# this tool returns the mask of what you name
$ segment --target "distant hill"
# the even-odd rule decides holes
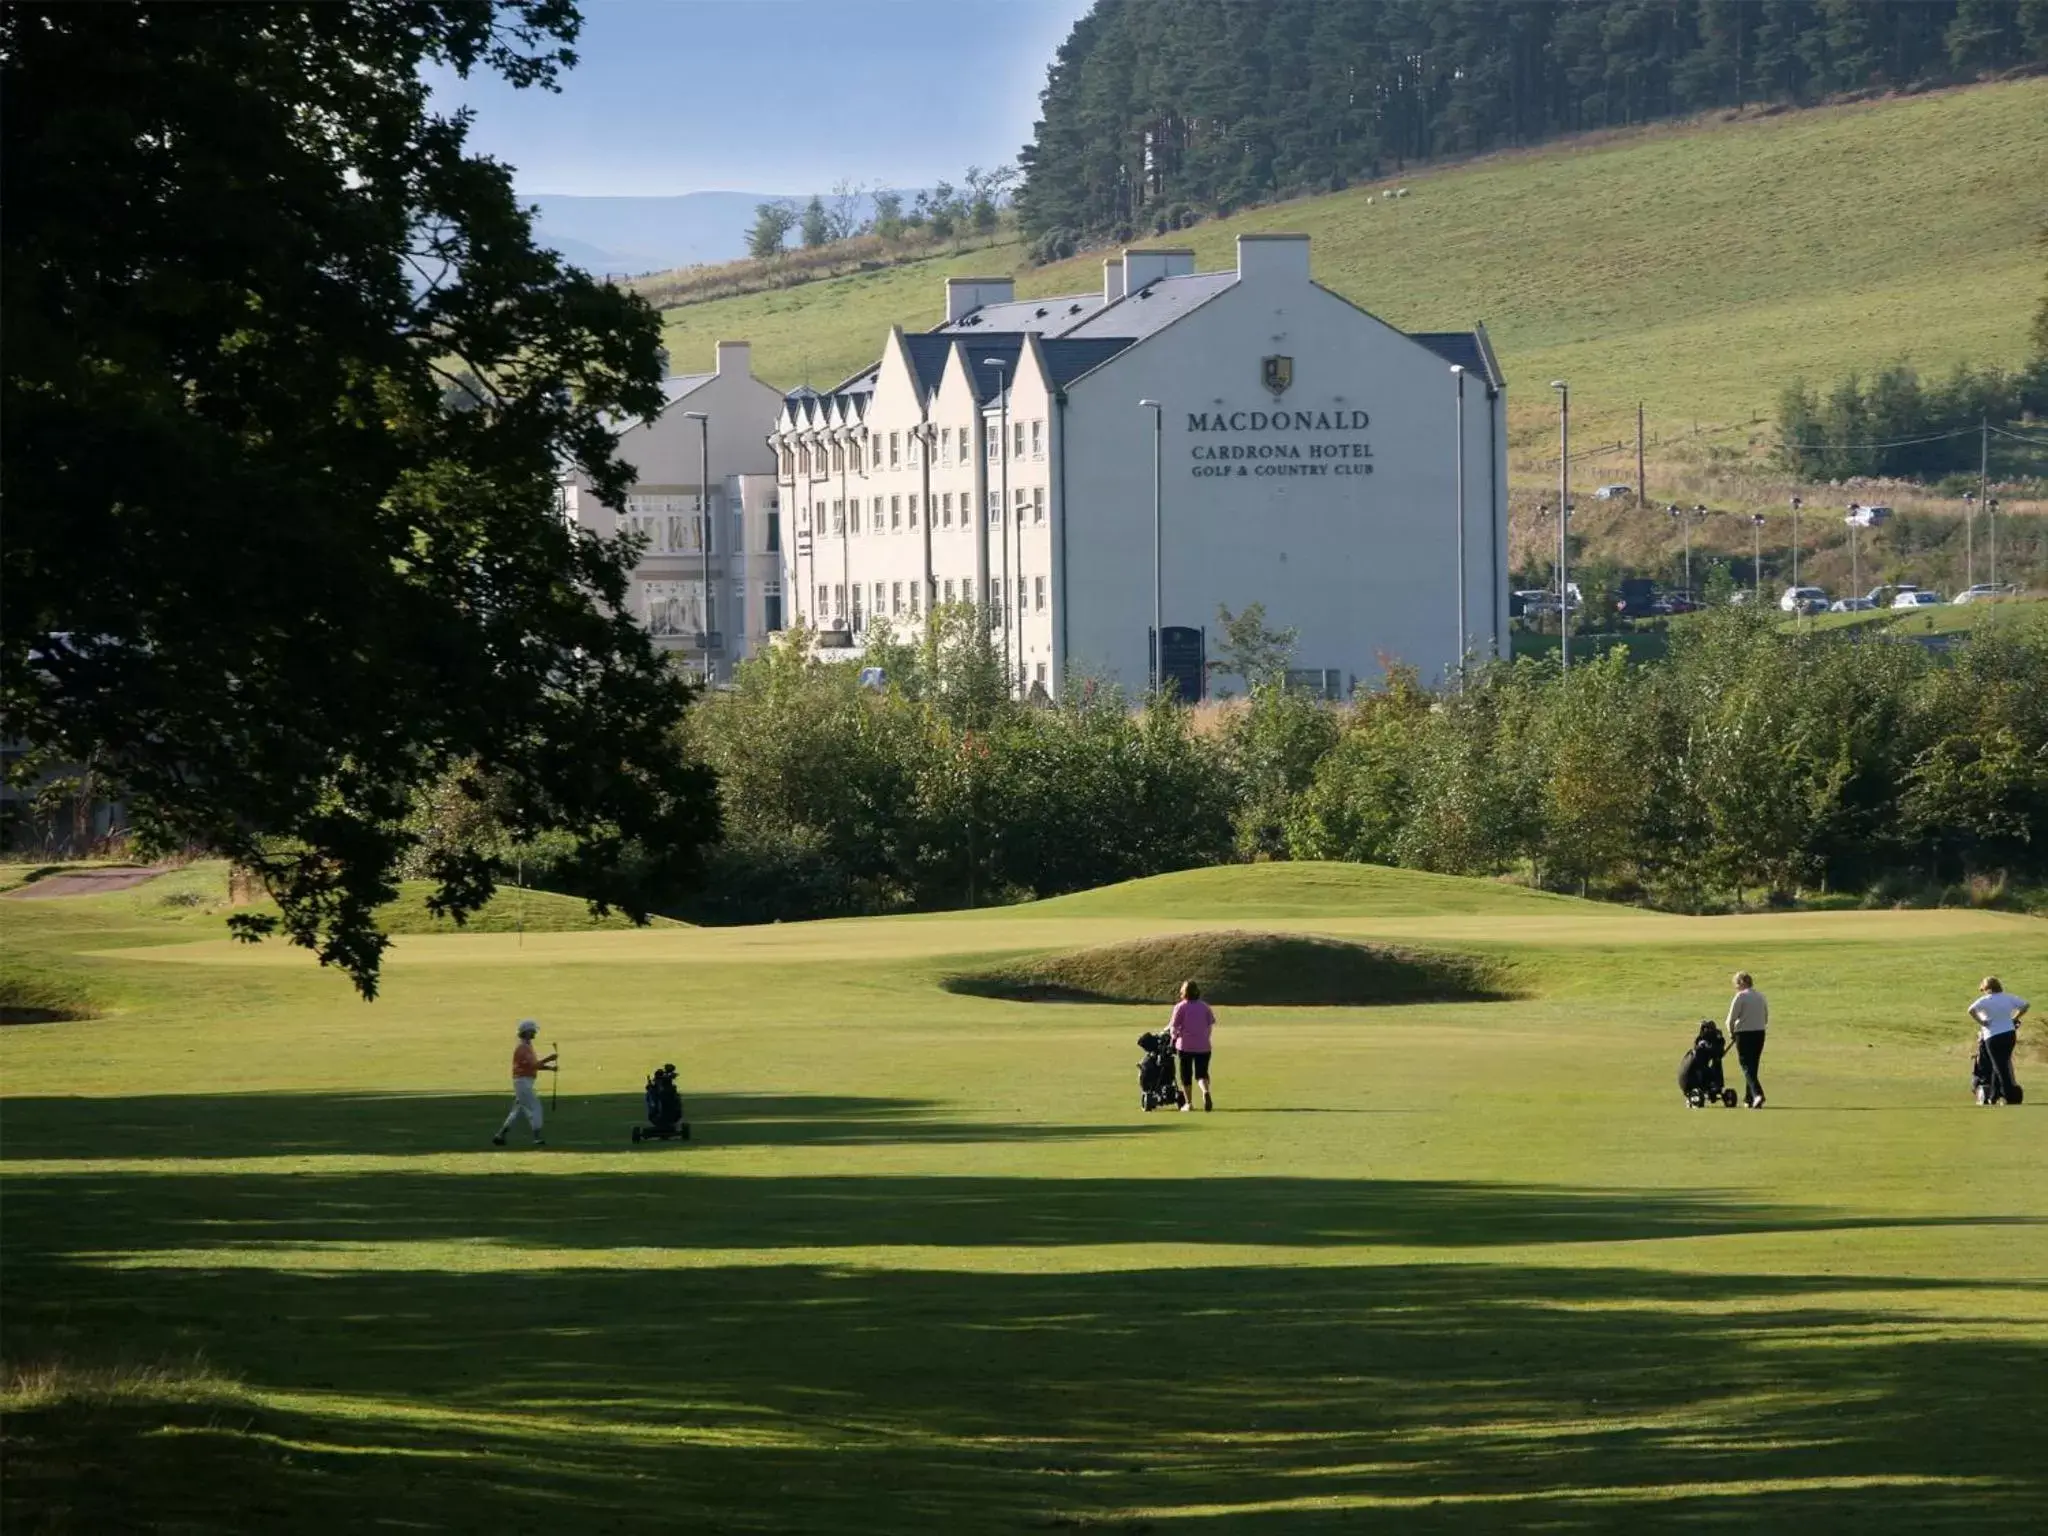
[[[701,264],[732,261],[746,255],[746,235],[758,204],[779,198],[800,206],[811,196],[737,191],[707,191],[668,196],[589,196],[565,194],[524,194],[524,200],[537,209],[536,228],[538,240],[576,264],[594,272],[639,274]],[[853,200],[853,217],[864,221],[873,215],[872,197],[864,194]]]
[[[1311,233],[1317,280],[1395,324],[1423,330],[1486,322],[1504,363],[1517,442],[1539,452],[1555,416],[1548,379],[1572,379],[1575,431],[1588,445],[1633,433],[1635,402],[1647,402],[1653,436],[1716,432],[1739,448],[1770,422],[1778,389],[1795,375],[1819,382],[1902,358],[1929,372],[1966,360],[2014,366],[2025,360],[2028,321],[2041,292],[2042,165],[2048,165],[2048,79],[2038,78],[1829,107],[1708,119],[1554,143],[1198,224],[1176,235],[1205,269],[1230,265],[1237,234],[1284,229]],[[833,383],[875,358],[890,324],[925,330],[940,321],[944,275],[1015,270],[1021,297],[1081,291],[1100,284],[1100,252],[1033,268],[1021,243],[667,310],[668,345],[679,367],[697,367],[718,337],[751,339],[757,372],[776,384]],[[1380,196],[1392,184],[1410,189],[1398,202]]]

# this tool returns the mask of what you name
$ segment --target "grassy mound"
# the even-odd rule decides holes
[[[949,991],[1008,1000],[1144,1004],[1170,1003],[1186,979],[1197,979],[1205,997],[1220,1005],[1359,1006],[1431,1002],[1501,1000],[1513,995],[1501,968],[1476,958],[1315,937],[1230,930],[1169,935],[1020,961],[981,972],[950,975],[940,983]]]
[[[10,960],[0,961],[0,1025],[61,1022],[98,1017],[105,1009],[106,1001],[86,980],[64,971]]]
[[[1563,916],[1611,914],[1612,907],[1490,880],[1344,862],[1278,861],[1269,863],[1214,866],[1139,879],[1002,910],[1020,918],[1093,916],[1260,918],[1309,918],[1339,916],[1420,916],[1476,914]]]

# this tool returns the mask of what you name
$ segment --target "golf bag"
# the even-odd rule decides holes
[[[1728,1044],[1718,1025],[1708,1019],[1701,1021],[1692,1047],[1682,1056],[1678,1073],[1678,1085],[1688,1105],[1695,1108],[1705,1107],[1718,1101],[1727,1107],[1734,1108],[1738,1100],[1735,1091],[1725,1085],[1723,1061]]]
[[[1141,1108],[1147,1112],[1159,1107],[1177,1107],[1184,1101],[1176,1082],[1176,1054],[1169,1034],[1148,1032],[1138,1037],[1137,1044],[1145,1054],[1138,1066],[1138,1078],[1141,1095]]]
[[[676,1086],[676,1068],[672,1063],[661,1066],[648,1078],[645,1089],[645,1106],[646,1124],[632,1128],[631,1139],[634,1143],[650,1140],[689,1140],[689,1125],[683,1120],[684,1108]]]
[[[2000,1083],[1998,1070],[1987,1040],[1980,1039],[1973,1055],[1972,1074],[1973,1097],[1978,1104],[1988,1106],[2003,1102],[2016,1106],[2023,1102],[2024,1092],[2011,1065],[2009,1057],[2004,1083]]]

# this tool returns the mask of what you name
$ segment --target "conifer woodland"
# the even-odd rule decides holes
[[[1419,160],[1532,144],[1557,135],[1633,125],[1707,110],[1811,102],[1824,96],[1923,87],[2048,62],[2048,0],[1264,0],[1099,0],[1058,51],[1043,98],[1043,117],[1022,157],[1025,178],[1016,200],[1022,225],[1050,257],[1085,235],[1161,233],[1215,212],[1386,175]]]

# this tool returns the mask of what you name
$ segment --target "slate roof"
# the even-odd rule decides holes
[[[1145,338],[1237,283],[1239,276],[1235,269],[1162,278],[1105,306],[1064,333],[1068,339],[1118,337],[1136,340]]]
[[[971,335],[1007,332],[1036,332],[1042,335],[1058,336],[1103,308],[1105,302],[1100,292],[1031,299],[984,305],[958,320],[937,326],[931,334]]]
[[[1501,384],[1488,351],[1475,331],[1408,333],[1412,339],[1444,359],[1447,364],[1461,365],[1474,377],[1497,387]]]

